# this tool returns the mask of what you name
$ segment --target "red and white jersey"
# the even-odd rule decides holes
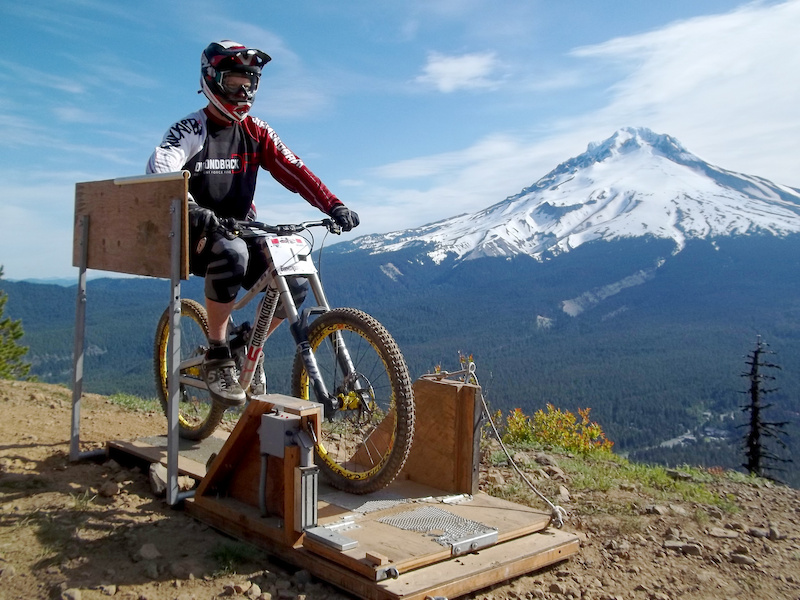
[[[290,191],[298,193],[313,206],[328,214],[333,206],[340,202],[320,180],[286,147],[272,128],[264,121],[248,116],[241,122],[220,121],[202,109],[173,124],[148,161],[146,173],[172,172],[186,170],[190,172],[189,191],[195,202],[214,211],[218,216],[245,219],[252,205],[259,168],[264,168],[280,183]]]

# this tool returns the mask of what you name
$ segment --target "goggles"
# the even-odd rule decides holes
[[[243,93],[248,96],[254,94],[258,87],[260,77],[258,74],[238,71],[225,71],[217,73],[216,79],[222,90],[228,94],[232,94]]]

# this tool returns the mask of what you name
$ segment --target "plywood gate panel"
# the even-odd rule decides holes
[[[478,491],[479,475],[479,454],[481,405],[479,386],[451,380],[433,380],[422,378],[414,382],[415,406],[415,432],[413,445],[403,473],[406,478],[447,492],[473,494]]]
[[[81,242],[83,217],[88,217],[87,268],[138,275],[171,278],[171,204],[174,199],[181,199],[183,207],[182,224],[181,279],[188,279],[188,238],[187,234],[188,174],[165,174],[170,177],[141,178],[141,183],[129,183],[138,179],[94,181],[76,184],[73,253],[73,266],[81,266]]]

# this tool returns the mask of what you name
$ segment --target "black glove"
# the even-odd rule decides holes
[[[188,211],[189,223],[190,242],[195,245],[196,253],[199,253],[205,245],[205,240],[210,232],[219,227],[219,220],[216,216],[213,211],[190,202]]]
[[[338,204],[331,210],[330,215],[336,223],[336,224],[340,226],[343,231],[347,232],[359,225],[360,221],[358,214],[356,212],[349,209],[342,204]]]

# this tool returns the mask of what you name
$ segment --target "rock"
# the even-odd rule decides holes
[[[692,475],[686,472],[674,469],[668,469],[666,472],[669,477],[675,480],[682,481],[688,481],[692,480]]]
[[[748,535],[752,537],[759,538],[768,538],[770,533],[768,529],[758,528],[756,527],[752,527],[747,530]]]
[[[81,600],[82,595],[81,594],[81,590],[77,588],[69,588],[61,593],[60,600]]]
[[[253,584],[249,581],[244,581],[246,582],[241,582],[233,584],[233,589],[236,595],[241,595],[247,593]]]
[[[312,574],[308,570],[302,569],[294,574],[292,578],[295,583],[304,584],[310,583],[312,580]]]
[[[154,495],[160,497],[166,495],[168,475],[167,469],[162,463],[152,463],[149,472],[149,477],[150,485]],[[195,485],[195,480],[187,476],[178,476],[177,481],[179,490],[184,492],[193,489]]]
[[[681,550],[684,554],[694,556],[702,556],[702,548],[699,544],[695,543],[685,543],[681,548]]]
[[[566,586],[560,582],[553,582],[549,587],[549,592],[561,595],[565,595],[567,590]]]
[[[159,572],[157,562],[150,560],[144,563],[143,572],[147,577],[153,580],[159,580]]]
[[[534,459],[539,465],[558,467],[557,461],[552,457],[544,453],[539,452],[535,455]]]
[[[650,505],[645,508],[645,512],[648,514],[652,514],[661,516],[665,516],[669,514],[669,510],[667,507],[660,505]]]
[[[775,526],[771,525],[769,529],[768,536],[766,537],[772,541],[776,541],[786,539],[787,536],[779,530]]]
[[[245,594],[247,597],[253,599],[258,598],[263,595],[261,589],[259,585],[254,582]]]
[[[499,487],[505,485],[505,479],[502,474],[498,471],[493,471],[488,474],[487,479],[487,483],[493,486]]]
[[[682,507],[678,505],[674,504],[669,504],[669,508],[672,513],[679,516],[686,517],[690,514]]]
[[[525,453],[518,452],[513,455],[512,459],[514,463],[520,466],[526,465],[528,462],[528,457]]]
[[[735,531],[718,527],[713,527],[708,530],[708,535],[715,538],[724,539],[734,539],[738,538],[739,534]]]
[[[756,560],[751,557],[744,554],[732,553],[729,557],[731,561],[735,564],[746,565],[756,565]]]
[[[544,469],[550,477],[555,480],[567,482],[567,476],[563,470],[556,466],[548,466],[550,465],[544,467]]]
[[[171,576],[177,579],[182,580],[188,579],[199,576],[203,571],[202,567],[198,561],[192,558],[188,558],[172,562],[169,565],[169,572]]]
[[[155,545],[151,543],[147,543],[140,548],[138,552],[138,556],[143,560],[156,560],[162,556]]]
[[[99,488],[98,492],[100,496],[105,497],[112,497],[118,495],[120,492],[120,487],[118,483],[113,481],[107,481]]]
[[[559,486],[558,498],[560,502],[565,502],[565,503],[570,501],[570,494],[567,488],[562,485],[563,486]]]
[[[167,469],[162,463],[151,463],[149,471],[149,480],[151,488],[154,494],[159,497],[166,495],[167,483]]]

